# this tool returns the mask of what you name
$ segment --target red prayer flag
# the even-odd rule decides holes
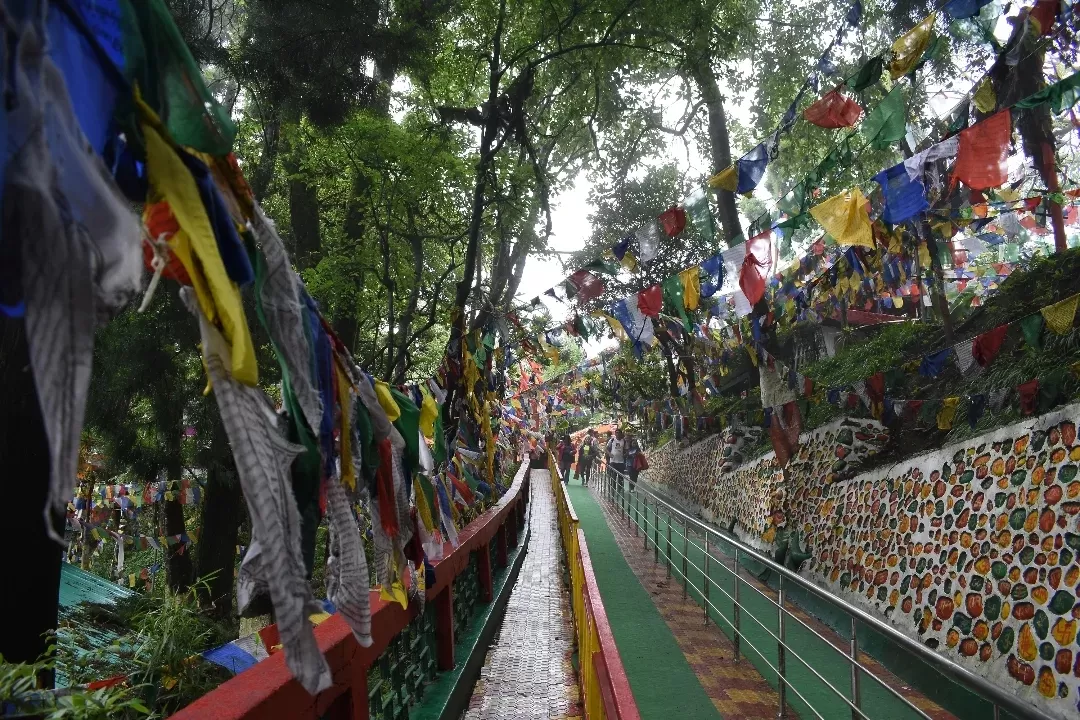
[[[599,278],[586,270],[578,270],[570,276],[569,281],[577,290],[577,299],[579,303],[586,303],[602,294],[605,288],[603,281]]]
[[[1030,10],[1029,17],[1038,22],[1040,28],[1040,32],[1042,36],[1050,35],[1054,23],[1057,17],[1060,4],[1060,0],[1038,0],[1033,8]]]
[[[959,133],[959,148],[954,170],[954,181],[959,180],[972,189],[984,190],[1000,186],[1008,180],[1008,169],[1007,164],[1011,134],[1011,117],[1009,109],[1005,109]]]
[[[820,127],[834,129],[854,126],[863,112],[859,104],[839,91],[842,86],[838,86],[827,93],[803,111],[804,118],[809,122]]]
[[[801,416],[797,402],[791,401],[778,408],[773,408],[772,418],[769,430],[771,440],[778,463],[782,467],[786,466],[791,458],[798,450],[798,441],[801,430]]]
[[[740,272],[739,281],[740,287],[751,305],[755,305],[763,296],[766,283],[766,275],[771,253],[771,231],[768,230],[750,239],[746,245],[747,251]]]
[[[1017,387],[1020,398],[1022,416],[1029,416],[1035,414],[1039,388],[1039,383],[1038,379],[1034,379]]]
[[[1008,325],[1002,325],[990,331],[976,337],[972,345],[972,355],[978,364],[983,367],[987,366],[996,358],[1000,351],[1007,333]]]
[[[642,314],[653,318],[657,318],[662,307],[663,299],[661,285],[655,285],[638,293],[637,300],[637,307]]]
[[[684,208],[680,206],[674,206],[660,215],[658,219],[665,233],[670,237],[674,237],[679,234],[684,230],[686,223],[686,213]]]
[[[813,379],[809,377],[804,376],[803,385],[803,392],[806,397],[810,397],[813,395],[814,383]]]

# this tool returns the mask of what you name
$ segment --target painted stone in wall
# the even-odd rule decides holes
[[[1034,420],[1004,428],[989,435],[832,484],[822,472],[823,457],[815,468],[789,468],[790,522],[801,528],[812,555],[801,572],[891,621],[896,627],[972,670],[1005,685],[1059,717],[1075,717],[1080,707],[1080,647],[1077,643],[1080,587],[1080,478],[1077,473],[1080,454],[1075,422],[1080,406],[1075,405]]]

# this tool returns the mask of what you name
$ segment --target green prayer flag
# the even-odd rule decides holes
[[[1041,339],[1042,331],[1044,323],[1041,313],[1035,313],[1022,319],[1020,324],[1026,343],[1033,348],[1037,350],[1042,348]]]
[[[861,130],[871,146],[880,149],[885,149],[903,138],[906,132],[906,112],[902,88],[898,83],[862,122]]]
[[[1058,403],[1065,380],[1065,371],[1062,369],[1058,369],[1039,379],[1039,387],[1038,410],[1041,414],[1047,412],[1054,408]]]
[[[708,196],[699,188],[690,196],[685,205],[687,216],[702,238],[710,242],[714,238],[715,231],[713,220],[710,210]]]
[[[1034,108],[1045,103],[1050,103],[1054,113],[1059,114],[1075,105],[1080,98],[1080,72],[1074,72],[1073,74],[1016,103],[1016,108]]]
[[[434,460],[437,466],[447,462],[447,448],[445,434],[443,427],[443,419],[441,410],[436,416],[434,423],[434,430],[433,435],[434,443],[432,452]]]
[[[805,212],[789,218],[777,224],[777,227],[781,228],[794,230],[806,227],[812,223],[812,217],[809,213]]]
[[[590,335],[588,327],[580,315],[575,315],[574,327],[579,336],[585,340],[589,339]]]
[[[948,136],[954,135],[965,129],[968,125],[969,121],[970,103],[969,99],[965,101],[955,114],[949,117],[947,129]]]
[[[692,327],[684,307],[684,290],[682,281],[679,275],[675,275],[670,277],[664,282],[662,287],[665,304],[669,312],[675,313],[682,319],[684,327],[689,331]]]
[[[414,401],[408,396],[391,386],[390,391],[400,410],[400,416],[393,424],[400,432],[405,442],[404,463],[404,469],[407,475],[419,467],[419,421],[420,411]]]
[[[850,89],[855,92],[859,92],[879,82],[883,73],[884,65],[884,61],[882,56],[877,56],[868,60],[859,70],[855,75],[848,80],[847,84]]]
[[[613,276],[617,275],[620,267],[619,264],[601,259],[595,259],[582,268],[594,273],[598,273]]]

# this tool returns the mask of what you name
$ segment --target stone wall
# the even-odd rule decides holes
[[[1080,645],[1076,642],[1080,616],[1080,447],[1075,430],[1080,404],[955,445],[851,476],[860,463],[878,453],[888,435],[874,421],[844,420],[802,435],[798,456],[782,471],[771,453],[722,473],[718,449],[724,441],[716,438],[662,455],[648,479],[698,503],[707,518],[725,526],[734,518],[738,534],[760,548],[773,548],[780,530],[796,536],[810,555],[799,572],[870,611],[953,660],[1023,696],[1058,717],[1075,717],[1080,707]]]

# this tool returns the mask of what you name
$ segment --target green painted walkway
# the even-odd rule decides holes
[[[647,720],[668,720],[674,718],[708,720],[721,717],[706,694],[655,605],[628,565],[591,492],[579,484],[570,483],[570,496],[585,534],[594,571],[611,628],[642,719]]]

